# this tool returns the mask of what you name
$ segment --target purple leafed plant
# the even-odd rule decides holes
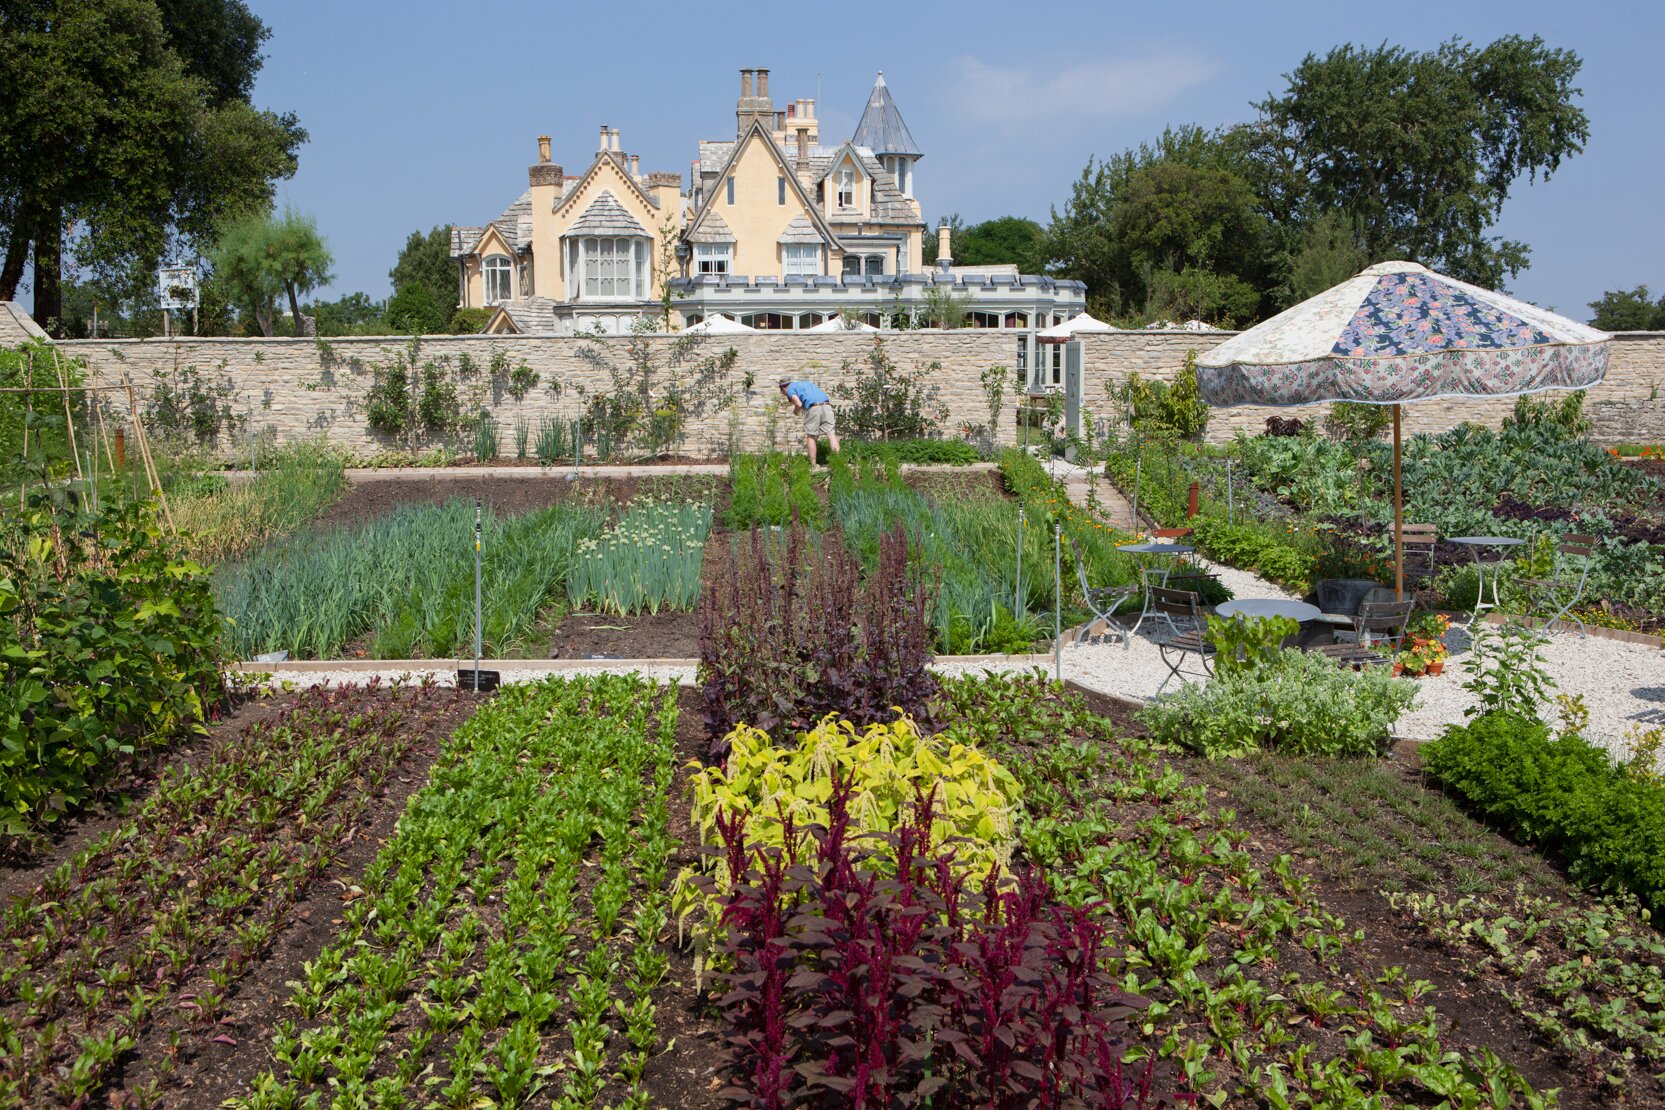
[[[1056,903],[1041,872],[1025,867],[1002,886],[993,872],[974,890],[946,848],[931,843],[932,796],[920,798],[909,821],[886,838],[855,836],[848,811],[851,783],[835,778],[827,829],[817,829],[813,860],[750,848],[742,819],[719,819],[725,853],[737,880],[722,901],[723,934],[714,959],[729,1048],[727,1096],[740,1104],[773,1110],[780,1107],[1148,1107],[1183,1101],[1153,1060],[1123,1067],[1131,1037],[1128,1020],[1145,1002],[1118,989],[1103,963],[1115,954],[1091,910]]]
[[[910,561],[908,541],[900,526],[882,538],[877,567],[864,581],[861,561],[834,531],[817,540],[796,523],[774,545],[756,528],[731,562],[718,568],[700,603],[701,657],[699,676],[714,760],[727,754],[723,739],[737,723],[748,723],[778,738],[810,728],[827,713],[838,712],[859,726],[893,719],[896,706],[922,720],[938,684],[928,668],[932,657],[931,589],[922,570]]]

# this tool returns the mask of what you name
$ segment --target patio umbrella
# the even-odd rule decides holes
[[[849,332],[873,332],[879,330],[861,320],[846,320],[840,317],[834,316],[823,322],[802,330],[809,332],[820,333]]]
[[[1077,334],[1114,332],[1118,329],[1083,312],[1060,324],[1054,325],[1037,333],[1037,337],[1040,341],[1061,343],[1069,341]]]
[[[723,315],[715,315],[685,329],[686,333],[699,334],[735,334],[755,331],[755,329]]]
[[[1333,400],[1392,406],[1393,439],[1395,592],[1403,597],[1403,495],[1401,473],[1401,404],[1432,400],[1509,397],[1545,391],[1583,389],[1602,382],[1608,362],[1607,334],[1524,302],[1441,275],[1408,261],[1383,262],[1223,343],[1196,359],[1198,385],[1203,398],[1213,405],[1293,406]]]

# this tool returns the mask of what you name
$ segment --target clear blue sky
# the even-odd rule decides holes
[[[1517,186],[1495,231],[1532,244],[1532,266],[1512,283],[1513,292],[1581,319],[1602,290],[1646,283],[1665,294],[1665,142],[1661,141],[1664,4],[1656,2],[1379,4],[1278,2],[1165,4],[1055,3],[710,4],[502,2],[252,0],[273,31],[254,100],[263,107],[295,111],[310,132],[296,177],[280,185],[280,199],[316,216],[338,259],[332,293],[362,290],[380,298],[390,292],[386,272],[412,229],[492,219],[524,190],[537,134],[552,134],[555,160],[572,170],[589,165],[601,123],[619,127],[624,149],[641,155],[643,169],[687,171],[699,138],[731,138],[740,67],[768,67],[776,104],[818,94],[824,141],[849,135],[880,68],[923,154],[916,187],[929,220],[957,210],[968,222],[1013,213],[1045,222],[1091,155],[1107,156],[1184,121],[1213,126],[1240,121],[1307,54],[1347,42],[1429,48],[1454,35],[1482,44],[1505,33],[1534,34],[1580,55],[1590,143],[1547,183]]]

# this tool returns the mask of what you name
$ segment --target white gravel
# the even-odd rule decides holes
[[[1622,758],[1629,752],[1625,736],[1638,727],[1646,729],[1665,725],[1665,650],[1592,636],[1583,639],[1572,633],[1553,633],[1543,653],[1545,668],[1556,683],[1556,693],[1583,695],[1591,716],[1586,738]],[[1101,692],[1144,700],[1153,697],[1168,673],[1155,644],[1170,633],[1164,624],[1147,622],[1126,649],[1118,642],[1065,646],[1064,675]],[[1450,651],[1443,675],[1414,679],[1420,696],[1414,708],[1397,722],[1396,735],[1415,740],[1433,740],[1448,723],[1461,722],[1475,698],[1464,688],[1471,643],[1465,631],[1454,628],[1448,636]],[[1286,597],[1290,595],[1250,573],[1225,567],[1214,568],[1236,597]]]

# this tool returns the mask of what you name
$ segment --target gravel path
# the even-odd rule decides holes
[[[1556,692],[1583,695],[1591,716],[1586,738],[1623,759],[1629,752],[1626,735],[1638,726],[1644,729],[1665,726],[1665,652],[1649,646],[1556,632],[1543,652],[1545,667],[1557,684]],[[1157,641],[1169,634],[1164,626],[1147,623],[1127,648],[1116,642],[1066,646],[1063,657],[1065,676],[1101,692],[1145,700],[1153,697],[1169,673],[1157,649]],[[1475,698],[1463,687],[1471,654],[1469,636],[1458,628],[1449,633],[1450,652],[1443,675],[1413,680],[1420,695],[1415,707],[1398,721],[1395,735],[1414,740],[1435,739],[1446,724],[1462,721]],[[1288,596],[1245,572],[1220,568],[1222,578],[1238,597]]]

